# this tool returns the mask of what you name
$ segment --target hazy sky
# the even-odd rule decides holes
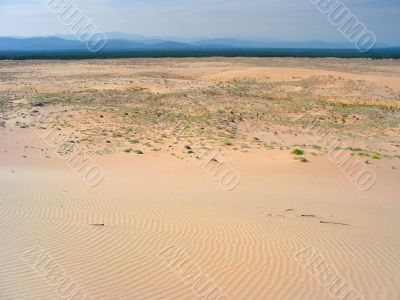
[[[329,23],[326,16],[321,14],[309,0],[171,0],[75,0],[73,1],[103,32],[125,32],[145,35],[195,37],[240,37],[273,39],[295,41],[310,40],[341,41],[345,40],[335,27]],[[0,36],[20,35],[25,36],[38,36],[71,33],[46,5],[44,0],[0,0]],[[378,43],[400,44],[400,0],[344,0],[342,1],[377,37]]]

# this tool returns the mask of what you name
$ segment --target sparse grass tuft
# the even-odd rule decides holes
[[[372,153],[374,154],[370,157],[373,159],[376,159],[377,160],[381,158],[381,157],[380,153]]]
[[[297,160],[303,163],[305,163],[309,162],[306,158],[302,157],[294,157],[293,160]]]
[[[296,148],[297,149],[292,150],[291,153],[295,155],[303,155],[304,153],[304,151]]]

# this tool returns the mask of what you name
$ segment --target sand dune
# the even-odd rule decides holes
[[[206,277],[232,299],[330,299],[329,292],[295,260],[294,254],[308,246],[314,247],[339,274],[366,299],[394,299],[399,295],[398,280],[400,241],[397,231],[398,221],[387,216],[380,221],[393,221],[397,226],[384,226],[364,216],[364,211],[374,207],[373,198],[378,189],[367,195],[343,198],[353,193],[352,185],[346,182],[338,194],[326,193],[329,181],[341,180],[341,174],[332,172],[325,182],[312,190],[313,199],[323,199],[332,216],[325,216],[321,209],[312,210],[305,199],[298,195],[306,183],[311,190],[312,179],[318,174],[319,165],[310,165],[306,176],[291,183],[292,189],[283,194],[279,187],[280,177],[296,171],[297,165],[289,165],[278,171],[268,169],[256,175],[271,183],[245,183],[227,196],[192,163],[180,162],[168,157],[161,166],[156,158],[132,159],[128,161],[117,156],[114,161],[105,163],[106,171],[127,175],[120,178],[111,175],[95,192],[82,184],[64,165],[57,163],[57,169],[65,169],[65,176],[61,181],[53,176],[54,166],[36,171],[27,167],[11,176],[8,168],[2,167],[0,176],[3,184],[1,195],[1,234],[3,242],[0,262],[2,271],[1,289],[3,298],[36,299],[54,298],[57,294],[20,256],[38,245],[78,283],[92,297],[98,299],[197,299],[192,287],[180,278],[182,274],[159,257],[160,252],[175,244],[184,253],[186,260],[175,264],[187,262],[198,266]],[[172,165],[185,169],[190,178],[173,178],[188,183],[176,189],[172,184],[158,183]],[[320,219],[347,222],[348,226],[320,223]],[[245,169],[238,165],[244,175],[253,177],[251,164]],[[398,193],[398,187],[394,186],[385,192],[395,198]],[[38,177],[25,182],[24,177],[36,173]],[[17,191],[12,187],[23,183],[24,190]],[[378,206],[393,205],[384,198]],[[316,217],[301,217],[312,212]],[[265,153],[256,153],[260,161]],[[45,186],[51,186],[55,190],[49,191]],[[198,284],[208,286],[206,280]],[[159,187],[149,192],[152,186]]]
[[[0,131],[0,299],[7,299],[347,299],[400,299],[399,168],[399,147],[398,64],[379,61],[350,60],[353,70],[342,60],[295,59],[183,59],[179,60],[119,60],[97,63],[91,61],[26,63],[26,68],[49,80],[31,79],[38,92],[30,96],[31,86],[22,80],[30,73],[21,72],[7,82],[1,82],[0,90],[6,101],[0,108],[5,125]],[[312,142],[301,128],[305,123],[292,121],[303,109],[306,105],[343,144],[342,150],[376,175],[376,183],[364,192],[352,177],[330,159],[329,146]],[[92,187],[79,170],[70,165],[71,150],[102,168],[105,177]],[[240,175],[240,183],[228,192],[210,169],[223,162]],[[15,117],[12,110],[24,108],[42,109],[53,118],[48,122],[41,121],[26,124],[29,112]],[[68,138],[59,147],[50,147],[44,136],[52,132]],[[4,72],[18,71],[19,64],[2,62]],[[228,86],[220,85],[219,80],[230,81]],[[380,86],[388,78],[389,88]],[[306,158],[307,164],[293,158]],[[337,79],[326,79],[327,74]]]

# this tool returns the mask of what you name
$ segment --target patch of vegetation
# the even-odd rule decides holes
[[[374,154],[370,157],[373,159],[376,159],[377,160],[381,158],[381,157],[380,153],[372,153]]]
[[[294,157],[293,160],[297,160],[303,163],[305,163],[309,162],[306,158],[302,157]]]
[[[360,156],[369,156],[369,153],[367,151],[364,151],[356,153]]]
[[[295,155],[303,155],[304,153],[304,151],[296,148],[297,149],[292,150],[291,153]]]
[[[346,150],[355,151],[363,151],[363,149],[359,148],[347,147]]]

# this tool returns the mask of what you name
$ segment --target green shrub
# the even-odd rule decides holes
[[[304,151],[296,148],[297,149],[292,150],[291,153],[295,155],[303,155],[304,153]]]
[[[292,159],[297,160],[303,163],[309,162],[306,158],[302,157],[295,157]]]

